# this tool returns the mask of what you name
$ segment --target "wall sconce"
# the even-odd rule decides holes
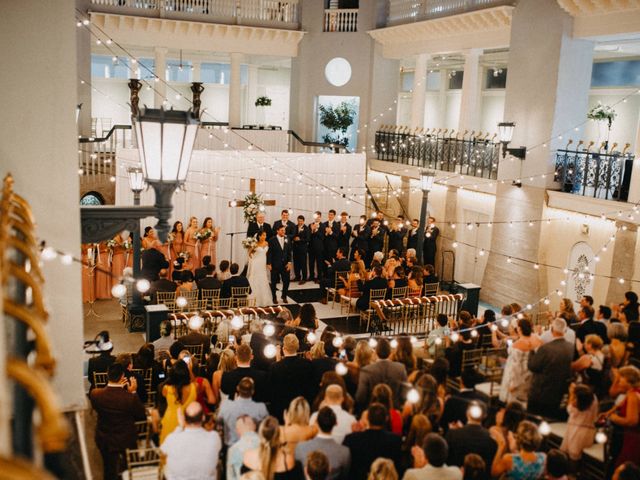
[[[509,148],[508,145],[511,141],[515,127],[515,123],[511,122],[499,122],[498,127],[499,139],[502,144],[502,149],[503,159],[508,154],[521,160],[524,160],[526,156],[526,147],[513,148]]]

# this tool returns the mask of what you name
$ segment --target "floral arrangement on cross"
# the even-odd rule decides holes
[[[245,223],[255,222],[257,214],[265,210],[264,204],[265,205],[264,201],[261,196],[251,191],[244,199],[243,205],[243,209],[244,219]]]

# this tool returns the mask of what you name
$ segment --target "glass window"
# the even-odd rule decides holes
[[[405,92],[409,92],[413,87],[414,72],[412,71],[408,71],[406,72],[402,72],[401,75],[401,91]]]
[[[155,75],[155,63],[154,59],[150,58],[139,58],[138,61],[140,76],[141,80],[150,80],[154,79]]]
[[[450,70],[448,74],[449,81],[448,82],[448,86],[449,90],[457,90],[462,89],[463,79],[463,71]]]
[[[485,71],[485,89],[504,89],[506,86],[507,68],[487,68]]]
[[[640,60],[633,60],[629,61],[614,61],[593,63],[591,87],[613,87],[636,86],[640,85]]]
[[[135,75],[129,70],[129,59],[126,57],[113,57],[105,55],[98,55],[92,54],[91,59],[91,67],[92,77],[97,78],[121,78],[125,79],[130,78]]]
[[[229,84],[230,78],[230,64],[216,63],[201,63],[201,81],[204,83],[215,83],[223,85]],[[241,65],[241,84],[244,85],[248,84],[248,65]]]
[[[172,60],[167,62],[167,73],[166,77],[168,81],[179,82],[185,82],[187,83],[192,81],[192,65],[190,61],[182,61],[181,65],[179,61]]]
[[[440,89],[441,76],[440,71],[434,70],[430,70],[427,74],[427,84],[426,88],[430,91],[436,91]]]

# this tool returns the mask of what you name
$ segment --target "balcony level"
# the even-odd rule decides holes
[[[392,26],[429,20],[472,12],[484,9],[502,6],[513,6],[517,3],[516,0],[389,0],[389,11],[387,19],[386,26]]]

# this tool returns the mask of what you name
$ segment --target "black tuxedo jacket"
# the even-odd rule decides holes
[[[298,227],[297,224],[294,228],[292,239],[293,247],[294,252],[298,252],[302,253],[307,251],[309,245],[310,237],[310,228],[306,225],[302,225],[302,227]]]
[[[202,268],[197,268],[194,273],[194,277],[196,281],[197,281],[202,278],[204,278],[207,274],[207,269],[204,267],[200,267]]]
[[[461,428],[451,429],[447,433],[446,438],[449,448],[449,452],[448,459],[446,463],[450,466],[456,466],[461,467],[464,463],[464,459],[467,454],[475,453],[484,459],[487,470],[487,478],[490,478],[490,471],[497,448],[497,444],[490,435],[489,431],[480,425],[474,424],[469,424]]]
[[[99,354],[90,358],[88,362],[88,379],[90,383],[90,389],[93,389],[95,387],[94,382],[94,373],[106,373],[111,365],[115,362],[116,358],[115,356],[111,355],[111,352],[103,352]]]
[[[388,288],[387,281],[383,278],[379,277],[375,277],[365,282],[360,281],[360,285],[361,295],[358,299],[356,305],[359,309],[363,310],[368,308],[370,299],[371,290],[378,289]]]
[[[141,271],[141,277],[153,282],[159,279],[159,274],[160,270],[165,269],[169,267],[169,263],[163,254],[154,248],[150,248],[143,251],[141,255],[141,260],[142,264]]]
[[[317,254],[321,254],[324,250],[324,241],[323,243],[324,236],[324,232],[323,227],[321,222],[315,232],[312,231],[311,224],[309,225],[310,245],[309,243],[310,250]]]
[[[197,286],[199,290],[206,289],[222,289],[222,282],[214,277],[205,276],[205,277],[201,279],[196,281]]]
[[[596,334],[602,339],[605,344],[609,343],[606,326],[602,322],[596,321],[592,318],[586,320],[578,325],[576,329],[576,337],[580,339],[584,343],[586,336],[590,334]]]
[[[255,367],[237,367],[236,369],[223,373],[221,380],[221,388],[222,392],[228,395],[230,400],[233,400],[235,397],[237,386],[244,377],[248,377],[254,380],[254,391],[253,400],[257,402],[269,402],[268,389],[268,373]]]
[[[359,224],[352,228],[352,235],[354,238],[351,245],[352,250],[354,248],[360,249],[366,252],[368,249],[368,241],[370,234],[370,228],[365,224],[363,225]]]
[[[149,294],[155,303],[156,297],[157,292],[175,292],[178,286],[175,282],[165,278],[161,278],[151,283]]]
[[[260,228],[256,222],[250,222],[248,227],[247,234],[247,238],[251,237],[257,234],[260,230]],[[262,224],[262,230],[264,230],[267,234],[267,238],[269,238],[273,235],[273,231],[270,225],[266,222]]]
[[[345,232],[342,231],[342,224],[338,221],[338,246],[345,248],[345,254],[348,254],[349,242],[352,230],[352,226],[347,222],[345,225]]]
[[[387,458],[393,461],[397,471],[402,475],[401,455],[402,441],[401,437],[385,430],[375,430],[370,429],[360,432],[355,432],[347,435],[342,443],[349,448],[351,455],[351,465],[348,478],[356,480],[367,480],[369,469],[376,458],[381,457]]]
[[[389,240],[388,244],[389,250],[393,249],[397,250],[401,254],[404,249],[404,243],[403,245],[404,238],[408,231],[403,227],[399,230],[391,230],[389,233]]]
[[[291,243],[285,234],[284,241],[284,250],[280,245],[277,235],[268,240],[269,248],[267,254],[267,265],[271,265],[272,269],[276,271],[284,270],[287,264],[291,262],[292,254],[292,247]]]
[[[285,235],[290,241],[293,237],[293,235],[297,229],[297,226],[292,221],[288,220],[286,225],[285,226]],[[273,225],[273,235],[275,236],[279,227],[283,224],[282,220],[277,220]]]
[[[310,404],[314,401],[312,396],[314,391],[313,378],[313,367],[310,361],[301,357],[296,355],[296,356],[285,357],[281,360],[272,364],[269,373],[269,383],[272,394],[271,413],[275,416],[281,419],[283,411],[288,408],[291,401],[298,396],[303,396]]]
[[[416,249],[417,249],[418,236],[418,232],[417,228],[415,231],[413,228],[408,230],[407,237],[407,249],[411,248]]]
[[[327,278],[331,283],[335,287],[342,287],[344,284],[334,285],[335,275],[336,272],[349,272],[351,264],[347,258],[343,258],[335,261],[327,270]]]
[[[251,287],[247,278],[239,275],[234,275],[229,278],[222,283],[221,293],[220,298],[231,298],[232,289],[234,287]]]

